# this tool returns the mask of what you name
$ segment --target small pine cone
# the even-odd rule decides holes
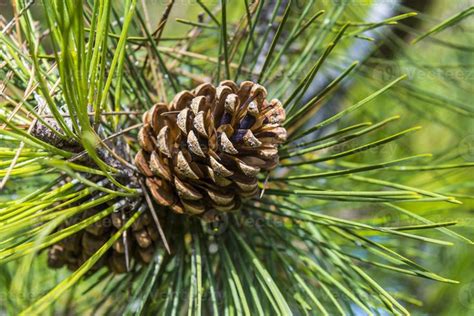
[[[138,136],[141,149],[135,157],[135,163],[146,178],[146,184],[157,203],[170,208],[177,213],[201,215],[210,210],[227,211],[235,210],[240,206],[241,198],[251,197],[258,193],[257,174],[261,171],[267,171],[276,167],[279,160],[277,146],[286,140],[287,132],[281,125],[285,118],[285,112],[280,101],[274,99],[269,102],[266,100],[267,92],[263,86],[249,81],[241,82],[240,87],[232,81],[227,80],[220,83],[216,89],[212,84],[202,84],[191,91],[183,91],[176,95],[170,104],[158,103],[143,115],[144,124]]]
[[[105,244],[114,233],[124,225],[124,219],[122,213],[118,212],[114,212],[106,218],[101,221],[91,225],[80,231],[60,241],[49,249],[48,254],[48,265],[52,268],[60,268],[65,265],[73,271],[80,267],[87,260],[101,247]],[[160,239],[156,226],[149,213],[143,213],[133,224],[131,229],[127,230],[127,247],[124,242],[124,238],[120,238],[114,243],[112,247],[90,270],[95,271],[106,265],[115,273],[122,273],[126,272],[126,247],[130,254],[129,259],[134,259],[139,262],[146,264],[152,260],[154,252],[160,243]],[[89,210],[89,216],[101,210]],[[68,227],[68,224],[63,224],[60,229]]]

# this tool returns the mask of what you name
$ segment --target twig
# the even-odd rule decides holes
[[[11,173],[17,162],[24,147],[25,143],[22,141],[19,146],[15,155],[6,171],[5,175],[0,183],[0,191],[2,191],[10,177]],[[18,103],[15,109],[11,114],[9,118],[7,118],[8,121],[12,119],[15,114],[21,107],[24,101],[20,101],[22,102]],[[31,133],[35,126],[39,118],[35,118],[28,129],[27,134]],[[28,86],[33,88],[26,90],[24,100],[26,100],[30,94],[34,91],[34,87],[30,86],[31,80]],[[40,107],[38,114],[39,116],[43,112],[47,104],[43,102]],[[50,93],[53,94],[53,91],[58,87],[59,79],[51,89]],[[55,65],[51,66],[51,70],[54,69]],[[34,76],[30,77],[33,79]],[[3,129],[6,126],[4,125]]]
[[[141,127],[143,124],[144,123],[140,123],[129,127],[123,130],[118,132],[111,135],[106,138],[102,139],[101,142],[105,142],[110,140],[121,135],[126,133],[134,129]],[[85,150],[70,158],[69,161],[71,162],[76,160],[79,159],[84,156],[87,152]]]
[[[17,28],[19,27],[18,18],[20,18],[26,10],[28,10],[31,5],[34,4],[35,0],[31,0],[31,1],[27,3],[23,9],[18,13],[15,16],[3,29],[2,31],[2,35],[4,35],[9,32],[11,27],[16,24]],[[12,2],[13,4],[16,2]]]
[[[151,199],[145,185],[144,184],[142,179],[140,182],[140,184],[148,206],[158,230],[168,254],[172,254],[171,253],[168,243],[161,226]]]
[[[99,115],[104,116],[123,115],[141,115],[145,112],[141,111],[117,111],[113,112],[103,112]],[[42,118],[54,118],[54,116],[52,115],[44,115],[46,116],[42,116]],[[89,116],[93,116],[96,114],[93,112],[89,112],[88,114]],[[66,117],[70,117],[70,114],[64,114],[61,116]]]
[[[134,171],[138,171],[138,169],[112,150],[106,143],[101,140],[100,141],[101,145],[117,160],[122,164],[130,169]]]
[[[8,180],[10,176],[12,171],[16,164],[25,145],[26,144],[22,141],[19,146],[16,152],[14,157],[11,162],[5,174],[5,175],[0,183],[0,191],[2,191]],[[38,120],[39,119],[35,118],[28,129],[28,135],[32,131],[36,124]],[[41,106],[38,113],[39,115],[44,110],[47,105],[45,101]]]
[[[165,53],[176,54],[182,56],[184,56],[202,60],[205,61],[215,63],[219,63],[223,64],[223,62],[218,60],[218,58],[214,57],[212,57],[197,53],[184,50],[177,48],[172,48],[160,46],[158,50]],[[229,63],[230,68],[238,69],[239,65],[235,63]],[[242,66],[242,70],[248,73],[252,72],[251,71],[250,69],[243,67]],[[254,74],[257,75],[256,71]]]

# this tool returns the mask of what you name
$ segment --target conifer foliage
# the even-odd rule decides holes
[[[408,315],[418,300],[384,279],[421,278],[447,283],[458,283],[424,266],[422,245],[443,247],[457,243],[472,244],[471,240],[458,232],[449,217],[437,223],[417,213],[417,204],[461,205],[463,195],[452,190],[440,192],[409,183],[418,173],[428,170],[468,170],[473,163],[431,163],[431,154],[417,153],[387,157],[371,150],[409,138],[421,128],[404,124],[399,115],[383,117],[359,115],[366,106],[389,94],[396,97],[408,90],[413,98],[433,98],[419,86],[406,84],[406,74],[374,79],[367,72],[383,58],[375,53],[354,57],[351,46],[402,39],[381,30],[416,15],[411,11],[373,21],[360,20],[360,7],[347,0],[334,2],[304,1],[196,1],[185,18],[173,17],[186,5],[174,0],[159,5],[146,1],[98,1],[48,0],[36,1],[17,0],[12,21],[0,20],[0,176],[0,273],[2,289],[10,293],[2,313],[67,313],[196,315],[277,314],[343,315],[360,312],[371,315],[387,313]],[[416,40],[421,41],[459,22],[472,13],[470,8]],[[474,111],[461,102],[446,103],[452,115],[474,116]],[[387,223],[382,211],[410,220]],[[361,80],[370,92],[356,87]]]

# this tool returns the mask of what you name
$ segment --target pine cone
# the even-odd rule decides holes
[[[146,184],[157,203],[170,208],[175,212],[197,215],[204,215],[209,210],[228,211],[238,209],[242,198],[251,197],[258,193],[257,173],[275,168],[279,160],[277,146],[286,140],[286,130],[280,125],[285,118],[285,112],[280,101],[274,99],[269,102],[266,100],[267,92],[263,86],[249,81],[242,82],[239,87],[232,81],[228,80],[220,83],[216,89],[212,84],[202,84],[191,91],[183,91],[176,95],[170,104],[158,103],[143,115],[144,124],[139,133],[139,143],[141,147],[135,158],[135,164],[146,178]]]
[[[99,221],[72,235],[60,241],[49,248],[48,255],[48,265],[52,268],[60,268],[64,266],[73,271],[77,269],[101,247],[106,243],[115,232],[123,226],[129,215],[137,210],[128,207],[121,212],[115,212]],[[129,259],[146,264],[152,260],[154,252],[161,243],[157,227],[149,212],[145,212],[135,221],[127,232],[127,244],[129,255]],[[107,266],[115,273],[122,273],[126,272],[126,260],[124,239],[120,238],[115,242],[110,250],[92,267],[91,271],[95,271],[99,269],[103,266]],[[102,207],[92,208],[64,223],[59,228],[59,230],[64,229],[75,223],[79,222],[96,214],[108,205]]]

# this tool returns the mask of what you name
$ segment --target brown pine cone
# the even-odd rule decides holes
[[[285,117],[285,112],[280,101],[274,99],[269,102],[266,100],[267,92],[263,86],[249,81],[244,81],[239,86],[232,81],[227,80],[220,83],[217,88],[210,84],[202,84],[191,91],[183,91],[176,95],[170,104],[158,103],[143,115],[144,124],[139,133],[139,143],[142,149],[135,156],[135,163],[146,178],[146,184],[157,203],[170,208],[176,212],[203,216],[208,210],[229,211],[239,208],[242,198],[251,197],[258,193],[257,173],[275,168],[279,160],[277,146],[286,140],[287,132],[281,125]]]
[[[48,265],[53,268],[59,268],[63,266],[67,266],[69,270],[75,271],[101,247],[105,244],[114,233],[124,225],[124,217],[121,212],[114,212],[109,216],[62,240],[52,246],[48,252]],[[161,243],[157,228],[149,212],[145,212],[135,221],[127,232],[127,244],[130,260],[135,259],[135,261],[147,264],[152,260],[154,252]],[[94,266],[90,271],[95,271],[105,265],[109,267],[114,273],[122,273],[126,272],[126,260],[124,239],[120,238],[114,243],[112,247]],[[92,209],[87,211],[85,215],[77,218],[73,221],[79,221],[85,218],[93,215],[100,211],[100,209]],[[69,224],[65,222],[59,229],[67,228]]]

